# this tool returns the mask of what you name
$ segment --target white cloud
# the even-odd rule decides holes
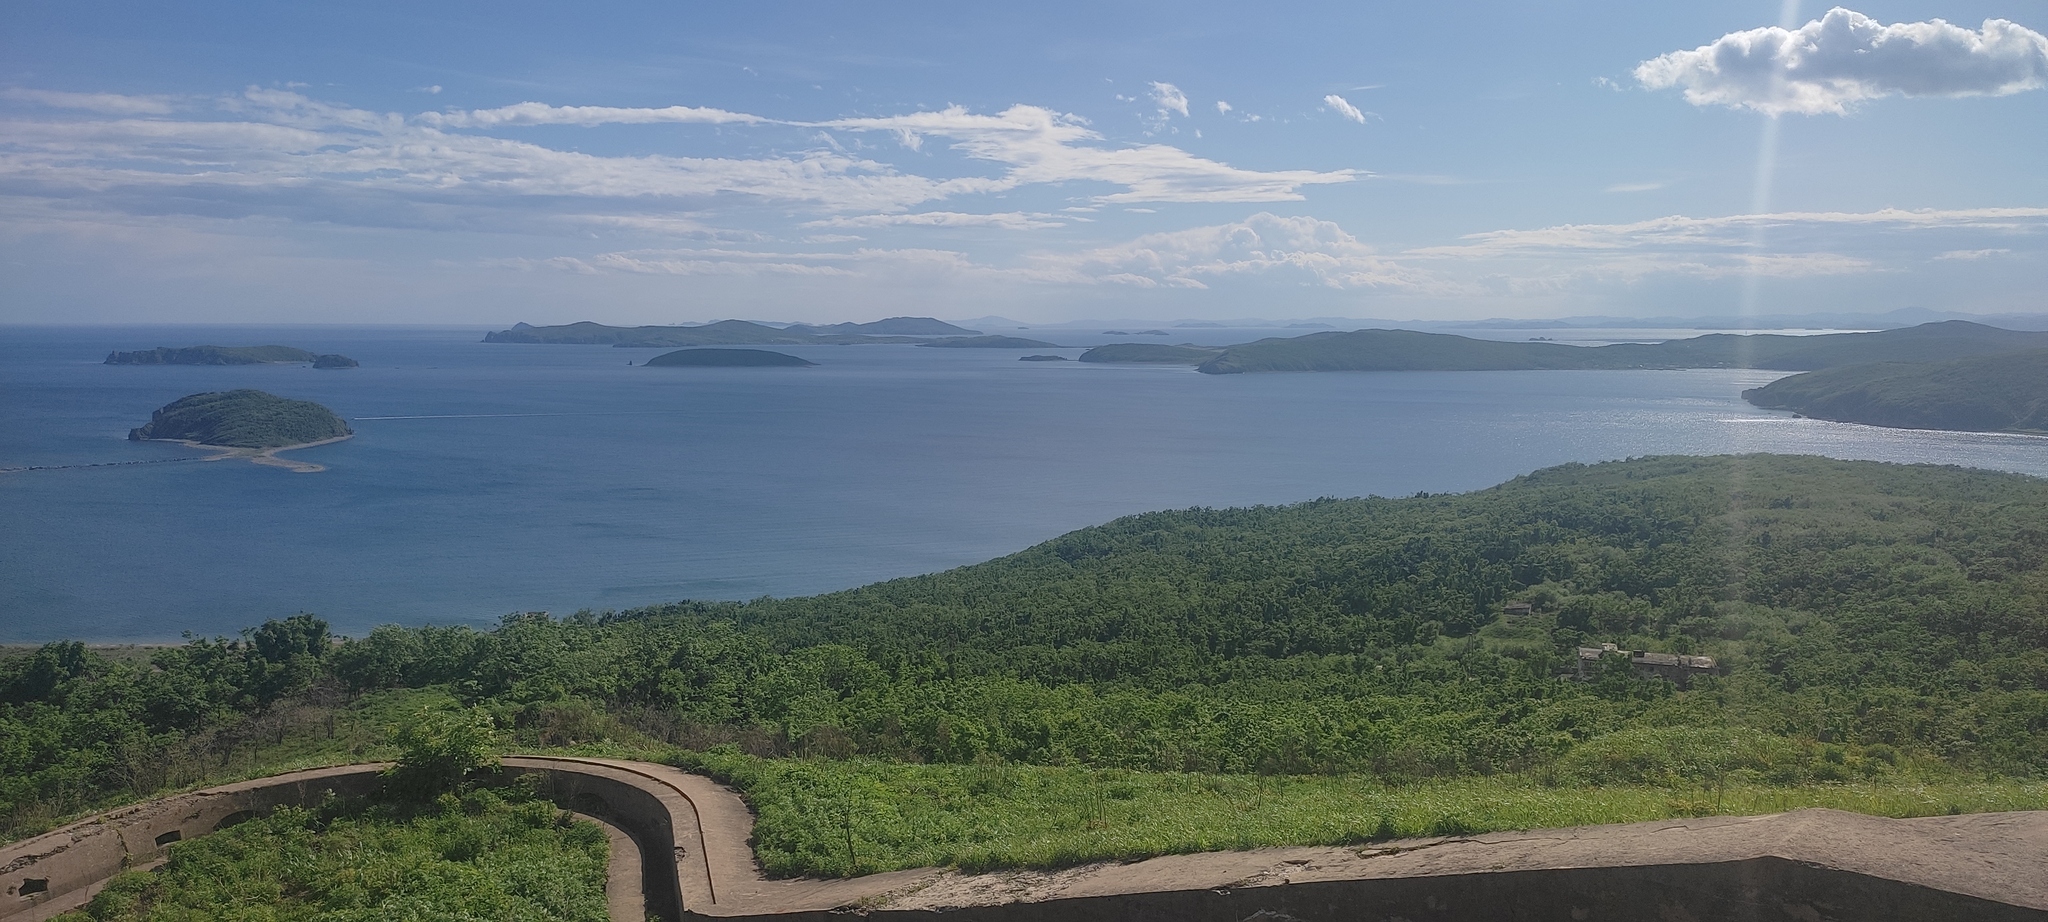
[[[500,261],[492,265],[520,269],[551,268],[570,273],[609,272],[674,275],[780,275],[902,280],[968,280],[1036,284],[1201,289],[1226,278],[1288,278],[1329,289],[1421,291],[1445,288],[1430,275],[1384,259],[1332,222],[1260,213],[1239,222],[1143,236],[1123,243],[1079,252],[1042,252],[1026,255],[1022,265],[1000,266],[978,262],[963,253],[948,250],[860,248],[849,252],[782,252],[720,248],[638,250],[540,260]]]
[[[1361,124],[1365,123],[1366,117],[1363,112],[1339,95],[1331,94],[1325,96],[1323,101],[1326,106],[1345,118]]]
[[[647,252],[643,253],[612,253],[593,257],[586,262],[569,258],[558,258],[574,265],[571,271],[581,271],[586,268],[592,272],[611,270],[644,274],[691,276],[715,275],[734,276],[826,276],[849,277],[857,273],[843,267],[816,264],[808,262],[745,258],[735,259],[693,256],[685,252],[673,253]]]
[[[2006,20],[1988,19],[1975,31],[1940,20],[1884,25],[1860,13],[1838,7],[1795,30],[1768,27],[1733,33],[1693,50],[1672,52],[1639,64],[1633,75],[1647,89],[1682,87],[1691,104],[1747,108],[1771,114],[1841,114],[1857,102],[1894,95],[1921,97],[2000,96],[2048,86],[2048,37]]]
[[[1208,288],[1209,282],[1228,277],[1291,275],[1325,288],[1422,290],[1437,285],[1429,275],[1386,259],[1333,223],[1309,217],[1284,217],[1261,212],[1239,222],[1142,236],[1126,243],[1077,253],[1039,257],[1040,264],[1074,279],[1149,287]]]
[[[1217,100],[1215,104],[1216,109],[1219,114],[1228,114],[1233,108],[1227,101]]]
[[[820,127],[950,138],[954,148],[975,159],[1004,163],[1012,168],[1004,179],[1013,185],[1083,181],[1104,182],[1125,187],[1125,191],[1097,197],[1099,202],[1261,202],[1301,200],[1301,186],[1348,182],[1364,174],[1351,168],[1326,172],[1245,170],[1198,157],[1168,145],[1151,144],[1119,148],[1083,146],[1103,139],[1083,119],[1034,106],[1016,105],[996,115],[971,114],[961,107],[899,116],[841,119],[817,123]]]
[[[1907,257],[1917,258],[1960,239],[2037,235],[2048,230],[2048,208],[1988,208],[1912,211],[1893,209],[1860,213],[1790,212],[1699,218],[1677,215],[1647,221],[1608,225],[1565,225],[1529,230],[1507,230],[1468,235],[1462,244],[1412,249],[1392,255],[1403,262],[1453,260],[1491,266],[1504,277],[1603,278],[1629,280],[1659,273],[1706,278],[1757,276],[1786,278],[1897,271]],[[1760,246],[1758,231],[1770,248]]]
[[[1505,230],[1466,235],[1467,244],[1407,251],[1410,256],[1491,256],[1519,252],[1628,249],[1651,245],[1752,247],[1752,229],[1761,226],[1785,232],[1801,228],[1851,225],[1886,226],[1901,229],[1968,229],[1984,231],[2048,230],[2048,208],[2017,207],[1934,210],[1885,209],[1873,212],[1784,212],[1701,218],[1675,215],[1639,222],[1605,225],[1563,225],[1533,230]]]
[[[81,93],[19,88],[0,89],[0,98],[31,103],[50,108],[90,111],[114,115],[163,115],[171,113],[175,107],[169,98],[160,96],[138,96],[104,93]]]
[[[681,106],[657,108],[629,108],[594,106],[552,106],[537,102],[524,102],[498,108],[421,114],[415,118],[424,124],[447,128],[488,128],[500,126],[552,125],[594,126],[608,124],[693,123],[698,124],[770,124],[773,120],[757,116],[712,108]]]
[[[1017,212],[999,213],[922,212],[898,214],[874,214],[836,217],[804,223],[804,227],[839,227],[844,228],[898,226],[970,227],[992,227],[1016,230],[1045,228],[1065,226],[1065,222],[1046,214],[1030,214]]]
[[[1665,187],[1666,183],[1660,182],[1638,182],[1634,183],[1618,183],[1606,187],[1604,191],[1610,193],[1633,193],[1658,190]]]
[[[1189,102],[1185,94],[1176,86],[1170,83],[1156,82],[1150,83],[1153,99],[1161,109],[1162,114],[1168,111],[1178,112],[1183,117],[1189,116]]]
[[[14,195],[63,199],[79,207],[218,215],[261,214],[320,222],[383,226],[461,225],[488,230],[513,208],[582,214],[632,201],[617,225],[661,233],[703,233],[693,222],[664,228],[642,218],[676,208],[650,200],[672,200],[705,215],[750,202],[787,205],[818,212],[894,213],[950,197],[1003,192],[1031,184],[1100,183],[1112,186],[1096,197],[1103,202],[1250,202],[1300,199],[1302,186],[1352,181],[1357,171],[1261,171],[1236,168],[1165,145],[1109,146],[1082,118],[1019,105],[995,115],[976,115],[959,108],[887,117],[795,124],[708,108],[555,107],[532,102],[494,109],[403,116],[334,105],[286,90],[252,88],[230,97],[187,101],[173,118],[170,102],[152,98],[14,91],[9,98],[40,106],[62,106],[85,114],[0,120],[0,176]],[[517,125],[589,125],[657,122],[768,125],[944,138],[968,160],[1001,164],[995,175],[925,176],[836,149],[745,157],[605,156],[493,136],[489,130]],[[1058,223],[1020,215],[889,219],[1028,228]]]
[[[2013,252],[2010,248],[1984,248],[1980,249],[1946,251],[1936,255],[1933,259],[1942,260],[1954,260],[1973,261],[2009,255]]]

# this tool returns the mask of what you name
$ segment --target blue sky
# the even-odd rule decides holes
[[[2048,3],[1860,3],[1851,10],[1782,3],[1146,4],[549,3],[117,4],[11,2],[0,13],[0,321],[458,323],[871,319],[895,314],[1083,318],[1694,316],[1931,308],[1986,313],[2048,310]]]

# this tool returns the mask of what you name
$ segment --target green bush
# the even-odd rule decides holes
[[[393,737],[401,752],[398,762],[389,772],[395,789],[416,797],[427,797],[456,790],[475,773],[496,768],[498,737],[491,714],[482,707],[452,710],[423,708],[411,719],[394,728]]]

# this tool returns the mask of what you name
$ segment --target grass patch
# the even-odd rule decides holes
[[[1102,860],[1132,860],[1168,854],[1292,845],[1349,845],[1393,838],[1629,822],[1708,814],[1753,815],[1817,806],[1890,817],[2048,808],[2048,783],[2016,781],[1865,782],[1790,786],[1738,784],[1720,790],[1654,786],[1552,787],[1523,777],[1462,778],[1399,786],[1353,777],[1224,775],[1002,765],[909,764],[866,760],[765,759],[718,750],[680,755],[678,765],[719,777],[739,788],[757,812],[756,851],[770,875],[844,876],[923,866],[1051,868]]]
[[[123,873],[81,910],[58,917],[63,922],[285,922],[369,922],[389,919],[602,922],[607,919],[604,886],[608,849],[606,834],[597,825],[577,820],[527,790],[475,790],[421,804],[330,801],[312,809],[283,807],[271,815],[171,847],[169,862],[157,871]]]

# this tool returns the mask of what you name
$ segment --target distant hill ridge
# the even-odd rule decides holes
[[[983,348],[1008,349],[1063,348],[1054,343],[1019,337],[995,335],[944,338],[921,343],[921,346],[939,348]]]
[[[1208,374],[1326,371],[1404,371],[1683,368],[1749,368],[1805,371],[1858,362],[1947,360],[2048,346],[2048,333],[2011,331],[1966,321],[1945,321],[1879,332],[1801,336],[1778,334],[1715,334],[1651,344],[1627,343],[1590,347],[1543,342],[1508,342],[1405,330],[1368,330],[1314,333],[1292,338],[1272,338],[1227,347],[1217,353],[1180,352],[1180,361]],[[1174,361],[1166,347],[1115,343],[1089,351],[1081,361]]]
[[[969,329],[927,317],[893,317],[866,323],[843,323],[820,326],[793,323],[786,330],[818,334],[900,335],[905,336],[976,336],[983,331]]]
[[[934,336],[971,335],[978,333],[931,318],[898,317],[862,324],[847,323],[821,327],[794,325],[784,329],[742,320],[727,320],[695,326],[657,326],[617,327],[586,321],[562,325],[538,326],[520,323],[507,330],[486,333],[484,343],[519,343],[609,345],[624,347],[661,347],[727,345],[921,343]]]

